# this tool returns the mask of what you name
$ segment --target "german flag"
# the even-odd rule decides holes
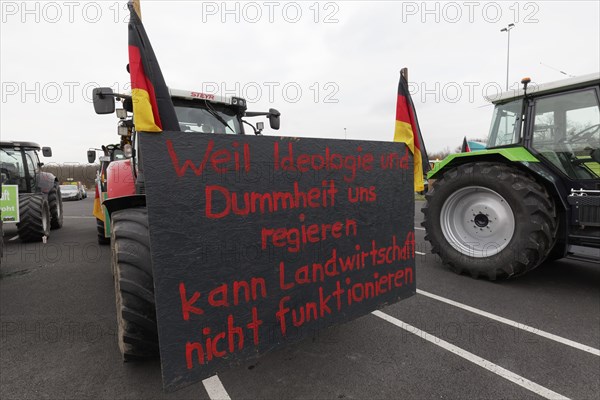
[[[152,132],[160,132],[164,130],[179,131],[179,126],[172,101],[157,60],[147,35],[140,19],[131,1],[128,5],[130,12],[130,19],[128,27],[129,49],[129,69],[131,81],[134,122],[135,127],[137,131]]]
[[[463,143],[461,149],[461,153],[471,152],[471,150],[466,138],[466,135],[463,140]]]
[[[95,197],[93,207],[93,215],[98,219],[104,222],[105,219],[101,204],[100,193],[98,188],[99,182],[96,186],[95,193]]]
[[[398,90],[398,95],[396,113],[396,121],[394,139],[395,142],[402,142],[406,144],[413,155],[414,169],[414,188],[416,192],[424,191],[424,174],[430,169],[427,155],[419,127],[417,118],[413,103],[408,90],[408,83],[405,77],[401,74]]]

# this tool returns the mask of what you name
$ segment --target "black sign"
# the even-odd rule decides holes
[[[414,294],[416,290],[414,251],[414,201],[412,156],[403,143],[198,134],[164,132],[160,134],[140,133],[140,145],[145,178],[163,379],[165,389],[171,390],[205,378],[230,366],[314,334],[327,327],[348,321]]]

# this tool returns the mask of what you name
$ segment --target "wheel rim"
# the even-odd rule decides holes
[[[470,186],[458,190],[448,197],[442,207],[440,215],[440,225],[445,238],[454,249],[467,256],[478,258],[490,257],[500,252],[509,245],[515,231],[515,220],[513,212],[507,201],[498,193],[488,188],[477,186]]]

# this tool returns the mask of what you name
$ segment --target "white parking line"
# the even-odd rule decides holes
[[[568,399],[568,398],[527,379],[512,372],[500,366],[478,356],[441,339],[436,337],[380,311],[373,311],[372,314],[388,322],[416,335],[425,340],[457,355],[481,367],[547,399]]]
[[[203,380],[203,384],[211,400],[231,400],[228,394],[218,376],[215,375],[211,377]]]
[[[600,350],[544,331],[516,322],[467,305],[433,294],[423,290],[417,289],[417,293],[445,303],[479,315],[508,325],[525,331],[557,342],[592,354],[600,357]]]
[[[592,354],[600,357],[600,349],[594,348],[553,334],[530,326],[513,321],[467,305],[433,294],[419,289],[417,289],[417,293],[445,303],[465,310],[491,319],[528,332],[557,342]],[[415,251],[415,254],[420,255],[427,255],[424,253]],[[415,227],[415,229],[425,229],[416,227]]]
[[[9,239],[9,241],[13,241],[19,238],[19,236],[17,235]]]
[[[97,217],[89,216],[63,216],[63,218],[68,219],[94,219]]]
[[[425,231],[426,229],[422,227],[414,227],[415,230],[420,230]]]

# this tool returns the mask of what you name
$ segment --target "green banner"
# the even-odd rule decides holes
[[[10,223],[19,223],[19,208],[18,185],[2,185],[2,190],[1,194],[0,203],[1,217],[3,222]]]

